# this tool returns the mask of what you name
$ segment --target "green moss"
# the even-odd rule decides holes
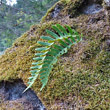
[[[60,0],[60,1],[56,3],[53,7],[49,9],[44,17],[42,18],[41,23],[43,23],[50,20],[51,18],[51,20],[55,20],[58,21],[59,17],[60,15],[60,17],[63,16],[63,17],[66,16],[71,16],[72,14],[72,16],[77,14],[77,10],[81,5],[84,1],[82,0]],[[52,12],[54,11],[55,7],[57,7],[58,5],[61,9],[58,15],[58,17],[54,17],[56,18],[52,17]]]
[[[42,92],[39,91],[41,84],[39,80],[36,81],[32,88],[37,94],[46,107],[51,110],[69,109],[74,106],[80,109],[91,110],[110,110],[110,79],[110,54],[107,50],[109,47],[106,46],[106,41],[110,32],[108,29],[108,26],[106,22],[106,17],[103,17],[105,13],[101,13],[93,15],[80,15],[76,17],[70,18],[69,19],[69,15],[76,13],[77,8],[79,8],[83,2],[83,0],[71,0],[68,2],[64,0],[57,3],[65,7],[61,11],[58,16],[60,18],[50,18],[50,14],[56,5],[50,9],[40,24],[32,26],[31,29],[22,36],[16,40],[12,47],[5,52],[5,54],[0,57],[0,81],[5,80],[12,81],[19,78],[23,80],[27,86],[28,78],[30,75],[30,67],[33,61],[32,59],[35,53],[35,48],[39,46],[36,43],[41,35],[46,35],[45,29],[51,29],[51,25],[58,23],[62,25],[67,24],[72,27],[80,33],[83,33],[84,37],[82,42],[77,45],[73,46],[68,53],[61,57],[58,62],[54,67],[49,77],[48,85],[44,88]],[[96,19],[100,19],[99,21]]]
[[[50,20],[51,19],[52,19],[51,13],[53,12],[56,6],[60,6],[60,8],[63,7],[65,7],[66,3],[66,0],[63,0],[58,2],[48,10],[44,17],[42,17],[41,22],[42,23],[43,23]]]
[[[105,74],[107,78],[110,78],[110,52],[108,52],[104,50],[100,52],[101,53],[97,55],[99,56],[96,58],[96,66],[97,64],[95,71],[96,69],[96,72],[101,74]]]
[[[18,102],[10,102],[6,101],[8,102],[3,103],[5,102],[0,103],[0,110],[8,110],[6,109],[11,110],[24,110],[24,108],[22,104]]]
[[[81,59],[82,59],[82,62],[89,62],[87,61],[92,62],[90,61],[94,59],[93,58],[97,57],[96,56],[101,50],[100,45],[101,47],[101,41],[100,40],[96,41],[97,40],[91,40],[93,41],[89,41],[87,46],[84,51]]]

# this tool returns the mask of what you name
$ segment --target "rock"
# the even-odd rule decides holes
[[[14,82],[1,82],[0,85],[0,97],[1,101],[0,106],[1,104],[2,109],[5,108],[5,110],[8,110],[9,108],[12,109],[10,108],[18,109],[19,107],[19,110],[45,110],[45,107],[44,106],[33,91],[30,89],[24,93],[23,94],[23,90],[27,87],[23,84],[22,80],[14,80]]]
[[[5,54],[0,57],[0,82],[9,82],[5,84],[10,86],[2,85],[1,94],[4,94],[1,99],[4,99],[1,107],[3,108],[5,103],[5,107],[12,108],[10,107],[17,104],[12,101],[18,101],[19,103],[16,108],[22,110],[23,105],[27,106],[29,104],[28,109],[33,108],[33,102],[36,108],[38,104],[35,104],[39,98],[44,105],[48,110],[75,110],[79,109],[84,110],[88,109],[91,110],[96,110],[100,109],[105,110],[109,110],[110,108],[110,67],[110,51],[108,51],[109,41],[107,41],[110,37],[109,32],[110,34],[110,26],[107,21],[107,17],[105,14],[106,10],[103,10],[97,13],[92,13],[95,12],[91,10],[92,14],[87,14],[81,13],[80,8],[82,11],[82,6],[85,6],[84,3],[97,4],[102,6],[102,0],[61,0],[52,7],[47,13],[43,19],[40,23],[31,27],[31,29],[15,41],[12,47],[5,51]],[[47,35],[45,31],[47,29],[51,30],[51,26],[55,24],[60,24],[63,26],[68,25],[84,36],[82,41],[76,45],[72,46],[68,53],[60,58],[50,74],[47,86],[40,92],[41,83],[39,77],[36,81],[32,87],[33,91],[28,91],[23,95],[21,93],[24,87],[17,79],[21,79],[26,86],[28,86],[27,81],[28,83],[28,77],[31,76],[30,69],[31,65],[33,61],[32,59],[34,56],[36,47],[40,47],[36,43],[42,35]],[[62,9],[59,11],[57,16],[52,18],[51,15],[56,6],[62,6]],[[92,10],[96,10],[97,5],[92,6]],[[19,87],[23,88],[17,93]],[[31,100],[29,96],[33,97]],[[37,99],[36,97],[37,94]]]
[[[103,9],[101,5],[97,4],[92,4],[90,5],[89,5],[85,7],[84,6],[83,13],[86,14],[94,14],[99,12]]]
[[[52,19],[53,18],[57,17],[62,7],[61,7],[58,5],[56,5],[56,6],[52,12],[51,15]]]
[[[84,6],[83,4],[81,9],[80,9],[82,13],[87,14],[94,14],[99,12],[103,10],[103,8],[101,4],[100,5],[100,1],[99,3],[95,0],[88,0],[88,2],[84,3]]]

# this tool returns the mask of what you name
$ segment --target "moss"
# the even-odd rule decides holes
[[[57,20],[63,16],[63,17],[66,16],[64,17],[69,16],[70,16],[70,17],[74,15],[75,16],[76,15],[78,10],[77,10],[81,5],[84,1],[85,0],[60,0],[60,1],[56,3],[53,7],[49,9],[44,17],[42,18],[41,23],[43,23],[50,20],[50,19],[52,20],[56,20],[59,21]],[[52,17],[52,12],[54,12],[55,7],[57,7],[58,5],[61,9],[57,17]]]
[[[7,102],[3,103],[5,102],[0,103],[0,110],[8,110],[6,109],[11,110],[24,110],[24,108],[22,104],[18,102],[11,102],[10,104],[7,100]]]
[[[83,63],[85,62],[89,62],[87,61],[91,62],[91,59],[92,61],[101,50],[101,41],[99,40],[95,41],[97,40],[91,40],[93,41],[89,41],[87,47],[85,49],[81,58]]]
[[[56,6],[63,7],[65,6],[66,2],[66,0],[62,0],[62,1],[57,2],[55,5],[48,10],[44,17],[42,17],[41,22],[42,23],[43,23],[50,20],[51,19],[52,19],[51,13],[53,12]]]
[[[30,67],[32,62],[33,62],[32,58],[34,57],[35,52],[35,48],[39,46],[36,43],[41,35],[46,35],[45,29],[51,29],[51,25],[58,23],[62,25],[66,24],[70,26],[76,30],[80,33],[83,33],[84,37],[82,42],[77,45],[73,46],[68,53],[64,55],[59,59],[57,64],[54,67],[49,77],[48,85],[44,88],[42,92],[39,91],[41,84],[39,78],[32,87],[32,88],[37,94],[46,107],[51,110],[69,109],[72,108],[76,109],[76,108],[88,110],[106,110],[110,109],[110,85],[109,87],[110,82],[109,77],[110,79],[110,54],[106,45],[106,40],[109,39],[109,35],[110,31],[106,22],[106,18],[104,12],[92,15],[77,15],[77,17],[69,17],[69,15],[75,14],[77,9],[79,8],[84,1],[82,0],[69,0],[69,2],[63,0],[57,3],[64,7],[58,15],[59,18],[50,18],[50,14],[56,5],[49,10],[44,18],[43,18],[41,23],[36,25],[32,26],[30,30],[16,40],[12,47],[5,52],[5,54],[0,57],[0,81],[5,80],[12,81],[19,78],[23,79],[24,82],[27,86],[28,78],[30,75]]]
[[[95,70],[96,70],[97,73],[108,75],[107,76],[108,79],[110,76],[109,77],[110,67],[109,69],[110,63],[110,52],[108,52],[104,50],[103,51],[102,50],[98,56],[98,58],[96,58],[96,65],[97,65]]]

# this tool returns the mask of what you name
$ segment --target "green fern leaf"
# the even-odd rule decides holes
[[[59,39],[59,36],[53,32],[49,30],[46,30],[46,32],[52,36],[57,39],[58,37]]]
[[[62,32],[60,31],[58,27],[54,25],[54,26],[51,27],[61,36],[59,37],[64,36]]]
[[[65,53],[67,53],[68,50],[72,45],[77,43],[81,41],[82,39],[80,35],[74,30],[70,27],[66,25],[67,30],[62,26],[59,24],[57,24],[51,27],[57,32],[55,33],[49,30],[46,30],[46,32],[51,36],[40,36],[41,40],[37,42],[37,43],[41,45],[41,46],[42,47],[34,49],[39,53],[36,53],[35,56],[37,57],[33,58],[36,62],[32,63],[33,67],[31,67],[31,77],[29,79],[29,83],[28,81],[29,86],[23,91],[25,91],[31,87],[39,75],[40,77],[40,81],[41,79],[42,85],[41,90],[45,87],[48,81],[48,78],[50,73],[52,69],[54,64],[57,62],[58,58],[59,57]],[[41,41],[42,40],[44,41]]]
[[[56,25],[65,35],[69,35],[68,34],[65,28],[60,25],[61,24],[56,24]]]
[[[46,47],[40,47],[42,48],[37,48],[34,50],[39,51],[44,51],[50,49]]]
[[[42,56],[46,54],[46,52],[44,53],[35,53],[35,56]]]
[[[37,43],[44,46],[51,46],[53,43],[44,42],[40,41],[37,42]]]
[[[41,40],[42,39],[50,41],[53,41],[54,39],[48,36],[41,36]]]
[[[72,28],[67,25],[66,26],[68,30],[70,35],[73,35],[73,31],[74,32]]]

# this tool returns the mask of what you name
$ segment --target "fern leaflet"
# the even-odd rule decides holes
[[[37,62],[32,63],[33,67],[31,67],[31,77],[29,77],[29,83],[28,81],[29,86],[24,90],[24,92],[32,86],[32,85],[40,74],[40,78],[42,83],[41,91],[44,88],[48,81],[48,78],[50,73],[52,69],[54,64],[57,62],[58,58],[59,57],[65,53],[67,53],[68,49],[70,49],[70,48],[72,45],[77,43],[81,41],[82,39],[82,35],[79,35],[78,32],[77,32],[67,25],[66,26],[67,30],[59,24],[57,24],[51,27],[57,32],[55,33],[49,30],[46,30],[46,32],[51,36],[40,36],[41,40],[37,42],[37,43],[41,45],[41,46],[42,47],[34,49],[40,53],[36,53],[35,55],[36,57],[32,59],[36,61]]]

